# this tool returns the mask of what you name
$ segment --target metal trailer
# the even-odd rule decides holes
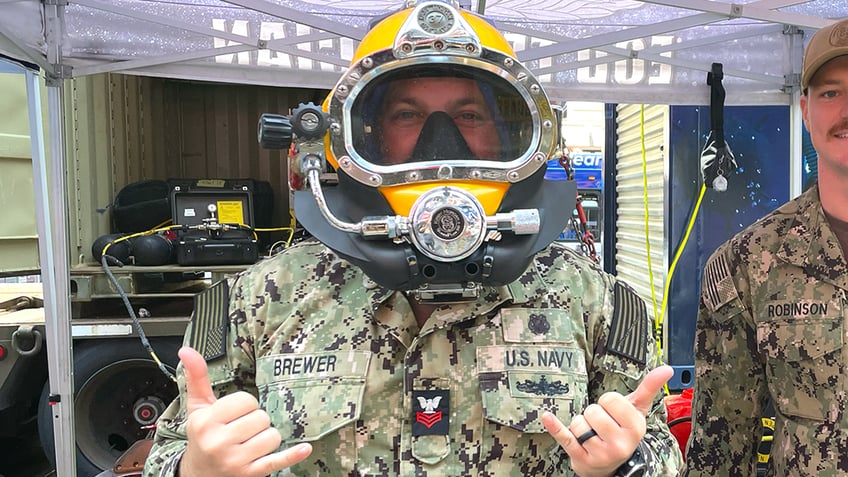
[[[187,96],[185,110],[194,108],[193,100],[231,95],[235,104],[258,103],[261,110],[312,99],[314,90],[235,85],[211,86],[155,78],[102,75],[67,82],[75,95],[67,101],[74,113],[65,125],[52,124],[44,129],[63,127],[62,142],[44,148],[39,99],[45,90],[37,73],[29,69],[21,76],[29,90],[28,98],[37,218],[38,235],[49,239],[39,249],[43,276],[44,304],[37,318],[23,322],[15,316],[0,316],[0,345],[10,352],[0,363],[0,418],[8,418],[9,430],[30,417],[28,403],[37,400],[38,429],[44,449],[61,473],[75,468],[78,475],[93,475],[110,466],[121,452],[148,433],[147,429],[176,394],[176,385],[156,366],[159,358],[170,373],[176,366],[176,353],[192,308],[193,294],[226,275],[240,270],[248,265],[201,265],[113,266],[107,271],[93,259],[92,241],[110,230],[99,205],[110,202],[120,186],[136,177],[155,173],[142,168],[118,181],[115,170],[131,168],[134,161],[144,162],[165,177],[162,167],[168,157],[149,158],[127,153],[123,159],[79,149],[99,131],[110,128],[114,140],[132,143],[168,142],[147,127],[137,128],[135,124],[161,121],[170,111],[159,111],[152,120],[141,112],[155,109],[159,97],[149,91],[170,90],[170,96]],[[233,156],[225,166],[256,163],[277,164],[264,172],[276,175],[277,193],[283,196],[287,167],[279,152],[268,152],[251,160]],[[227,116],[239,125],[256,121],[243,108],[233,107],[207,114],[206,122],[218,124]],[[213,136],[224,151],[240,142],[255,144],[255,134],[238,130],[232,137]],[[66,152],[70,144],[73,151],[61,166],[46,171],[45,163],[57,164],[44,151]],[[143,329],[158,357],[154,358],[145,350],[137,329]],[[288,218],[287,198],[280,198],[279,222]],[[203,130],[185,141],[205,142],[207,133]],[[208,169],[209,164],[196,162],[186,173]],[[115,124],[112,115],[131,117],[125,126]],[[225,162],[225,158],[211,156],[207,162]],[[138,325],[132,320],[128,305],[138,317]],[[103,106],[103,97],[107,95],[114,104]],[[108,93],[100,91],[102,84],[111,85]],[[62,439],[63,427],[74,430]],[[34,349],[34,336],[38,336],[40,350]],[[51,117],[65,118],[64,112],[54,113]],[[58,376],[73,380],[69,386]],[[84,118],[98,118],[89,125]],[[70,190],[61,190],[64,184],[71,184]],[[171,124],[162,124],[160,129],[170,129]],[[49,375],[57,379],[44,383]],[[101,143],[90,148],[104,149]]]

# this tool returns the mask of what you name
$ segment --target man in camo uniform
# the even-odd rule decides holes
[[[667,426],[660,388],[670,375],[669,366],[654,368],[657,350],[645,305],[629,287],[555,241],[574,207],[574,184],[543,180],[545,160],[553,151],[556,125],[550,104],[533,76],[518,62],[506,41],[488,22],[445,3],[425,2],[385,18],[363,39],[351,65],[322,108],[305,104],[292,113],[298,153],[312,189],[295,192],[295,214],[317,240],[298,244],[199,294],[178,370],[180,394],[159,421],[145,476],[287,475],[372,476],[674,476],[682,462],[679,449]],[[339,173],[338,186],[323,187],[318,180],[323,155]],[[315,124],[326,124],[326,132],[313,133]]]
[[[696,370],[692,433],[687,447],[685,476],[756,475],[762,424],[768,401],[774,405],[775,425],[766,475],[819,477],[848,474],[848,416],[846,412],[848,329],[848,265],[845,260],[848,249],[848,19],[819,30],[809,42],[803,59],[801,112],[818,156],[818,184],[746,229],[718,249],[708,261],[704,275],[695,344]]]

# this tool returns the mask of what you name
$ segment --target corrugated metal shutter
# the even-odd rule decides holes
[[[635,288],[638,293],[647,303],[649,314],[654,317],[654,299],[658,311],[662,303],[664,281],[666,276],[664,229],[665,171],[665,153],[668,143],[668,129],[669,107],[664,105],[619,105],[616,110],[618,115],[617,130],[616,184],[618,217],[615,244],[616,274]],[[647,183],[648,211],[648,238],[646,242],[645,209],[645,178]],[[648,244],[650,244],[650,260],[654,278],[652,283],[648,265]],[[646,166],[643,168],[643,134]],[[654,292],[653,299],[651,291],[652,285]]]
[[[21,73],[0,73],[0,138],[0,207],[3,211],[2,227],[0,227],[0,275],[20,275],[36,273],[39,267],[37,232],[29,124],[29,117],[26,93],[26,76]]]

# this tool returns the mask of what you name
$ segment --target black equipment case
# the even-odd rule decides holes
[[[184,227],[177,228],[178,236],[175,243],[177,262],[181,265],[217,265],[250,264],[258,260],[259,246],[256,238],[253,205],[253,181],[225,180],[170,180],[173,224]]]

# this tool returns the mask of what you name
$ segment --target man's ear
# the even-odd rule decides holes
[[[807,131],[809,131],[809,127],[807,127],[807,114],[808,98],[807,94],[808,90],[805,90],[800,97],[800,108],[802,116],[802,120]]]

